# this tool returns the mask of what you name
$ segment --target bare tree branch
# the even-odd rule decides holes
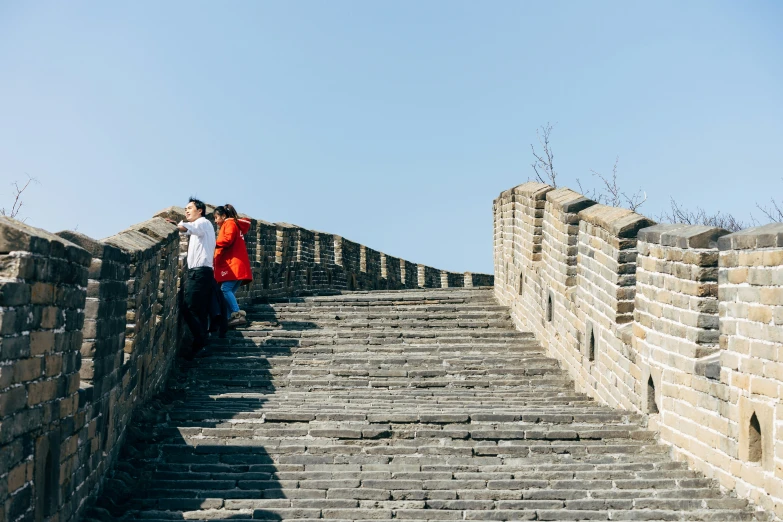
[[[583,186],[580,179],[576,179],[580,192],[585,196],[599,203],[617,207],[624,207],[636,212],[647,200],[647,193],[641,188],[633,193],[622,190],[618,178],[618,169],[619,157],[617,157],[610,177],[591,169],[591,173],[601,181],[598,187],[588,188]],[[741,220],[731,214],[719,212],[709,213],[701,207],[691,210],[683,207],[672,198],[670,211],[665,211],[656,218],[659,222],[698,224],[723,228],[732,232],[760,224],[751,213],[749,222]],[[549,184],[556,188],[558,175],[553,166],[554,155],[550,138],[554,125],[548,123],[536,130],[542,153],[537,152],[536,147],[531,143],[531,148],[535,161],[531,164],[538,182]],[[770,222],[783,222],[783,200],[777,200],[772,197],[769,201],[769,206],[755,205]]]
[[[641,189],[630,195],[622,190],[618,183],[618,175],[617,171],[619,160],[618,155],[613,166],[611,178],[607,177],[596,171],[591,169],[592,174],[600,179],[603,184],[602,190],[599,192],[595,189],[592,190],[592,195],[587,194],[583,191],[582,193],[599,203],[611,206],[620,207],[625,207],[635,212],[641,206],[646,202],[647,198],[646,192]],[[581,183],[577,180],[581,190],[582,188]]]
[[[776,201],[774,198],[770,198],[770,207],[763,207],[757,203],[756,205],[759,210],[772,222],[783,222],[783,201],[781,202]]]
[[[0,208],[0,215],[7,217],[14,218],[18,216],[23,204],[22,195],[32,182],[38,183],[38,179],[28,176],[28,178],[24,185],[20,187],[19,182],[15,181],[10,184],[14,187],[14,200],[10,210],[8,210],[4,207]],[[25,217],[22,221],[26,221]]]
[[[589,189],[585,188],[582,184],[580,179],[576,177],[576,181],[579,188],[579,192],[583,195],[594,201],[599,202],[601,195],[597,193],[596,188]]]
[[[541,183],[546,183],[557,189],[557,173],[554,168],[553,164],[554,154],[551,147],[550,138],[554,125],[547,123],[547,125],[537,129],[536,133],[540,144],[543,149],[543,153],[539,154],[536,150],[532,143],[531,148],[535,160],[531,165],[536,175],[537,180]]]
[[[747,223],[742,221],[730,214],[724,214],[719,211],[713,214],[709,214],[702,208],[697,206],[695,212],[684,208],[671,198],[671,208],[669,212],[664,212],[656,219],[661,222],[705,225],[722,228],[734,232],[747,228],[753,223]]]

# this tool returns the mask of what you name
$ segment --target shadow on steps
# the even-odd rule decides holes
[[[283,486],[278,478],[278,468],[264,445],[267,441],[254,442],[252,430],[234,427],[238,419],[244,424],[263,421],[262,409],[269,395],[275,393],[268,358],[288,356],[299,343],[297,339],[279,339],[259,345],[256,356],[230,357],[230,352],[222,350],[219,358],[215,357],[217,350],[242,343],[244,334],[235,333],[226,339],[216,339],[191,362],[179,359],[178,366],[169,379],[166,391],[135,412],[118,462],[106,478],[101,496],[83,518],[84,522],[180,520],[231,520],[244,519],[283,520],[278,509],[290,504],[283,494]],[[268,324],[259,322],[253,326],[258,330],[295,331],[315,328],[314,323],[278,322],[275,317],[268,317]],[[251,373],[253,378],[234,381],[225,377],[233,365],[236,373]]]

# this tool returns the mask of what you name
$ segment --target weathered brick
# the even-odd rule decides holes
[[[14,383],[21,383],[31,381],[39,378],[43,375],[44,359],[40,357],[33,357],[35,358],[21,360],[15,363],[14,368]]]

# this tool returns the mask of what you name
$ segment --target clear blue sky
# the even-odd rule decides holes
[[[502,191],[532,176],[530,146],[538,126],[557,121],[553,136],[556,166],[565,185],[574,187],[576,177],[590,183],[590,169],[609,173],[617,155],[622,185],[646,189],[649,199],[642,212],[653,217],[668,207],[670,195],[687,206],[726,211],[747,219],[756,204],[783,193],[783,2],[678,1],[674,2],[409,1],[373,2],[285,2],[0,2],[0,206],[10,206],[12,181],[31,175],[40,181],[25,192],[23,215],[30,224],[54,231],[74,228],[96,238],[106,237],[173,204],[183,205],[191,193],[216,204],[231,202],[241,211],[266,221],[282,221],[339,234],[395,256],[455,271],[492,271],[492,200]]]

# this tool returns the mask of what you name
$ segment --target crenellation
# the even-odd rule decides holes
[[[305,229],[297,228],[295,234],[296,255],[295,260],[296,263],[304,263],[309,265],[315,263],[315,233]]]
[[[262,267],[267,267],[270,263],[275,262],[276,242],[276,238],[277,232],[274,224],[259,220],[256,220],[256,256],[255,260]]]
[[[472,280],[470,281],[470,285],[466,284],[466,277],[464,273],[457,273],[442,271],[442,287],[447,288],[461,287],[472,286]],[[443,278],[445,278],[445,284],[443,284]]]
[[[528,182],[514,188],[514,206],[515,236],[524,237],[523,241],[514,242],[514,248],[519,254],[523,263],[529,267],[532,262],[541,260],[544,212],[546,201],[546,194],[553,189],[547,185],[534,182]]]
[[[494,226],[495,295],[501,303],[509,306],[516,327],[531,331],[572,377],[578,389],[608,405],[648,414],[650,424],[678,458],[782,517],[783,509],[783,436],[771,419],[783,419],[780,403],[783,381],[783,225],[773,224],[732,234],[713,227],[686,225],[659,225],[631,211],[598,205],[569,189],[545,189],[529,183],[502,193],[493,203]],[[753,450],[748,434],[750,418],[755,414],[761,427],[761,446]],[[540,232],[541,256],[535,259],[537,203],[545,199]],[[532,199],[528,194],[533,189],[543,191],[546,198]],[[514,225],[508,227],[508,208],[514,208]],[[756,463],[750,455],[763,455]]]
[[[120,470],[110,472],[129,433],[130,420],[146,401],[164,389],[180,345],[188,343],[189,333],[179,322],[179,294],[189,238],[164,219],[183,220],[184,208],[170,206],[151,219],[100,241],[71,231],[56,235],[0,217],[0,439],[3,449],[0,461],[0,520],[49,520],[61,522],[76,521],[100,490],[122,498],[134,478]],[[344,238],[283,223],[270,223],[250,218],[251,226],[245,237],[255,280],[239,290],[238,299],[243,306],[258,300],[301,295],[332,294],[347,290],[433,286],[492,286],[492,274],[454,274],[395,258]],[[209,205],[207,218],[212,221],[213,206]],[[419,267],[424,281],[419,286]]]
[[[298,227],[285,223],[275,223],[275,246],[274,255],[275,262],[279,265],[287,265],[297,256]]]
[[[391,289],[405,288],[404,275],[404,261],[397,258],[385,254],[381,254],[382,268],[381,278],[386,281],[386,288]]]
[[[419,273],[418,283],[419,287],[426,288],[441,288],[441,271],[425,265],[419,264],[418,267],[418,275]]]
[[[401,279],[405,288],[415,288],[419,287],[418,270],[418,265],[408,261],[402,260],[400,261],[401,273]]]
[[[382,277],[381,272],[381,257],[382,253],[366,246],[362,246],[362,249],[364,261],[363,282],[359,284],[361,289],[370,290],[381,288],[381,281]]]

